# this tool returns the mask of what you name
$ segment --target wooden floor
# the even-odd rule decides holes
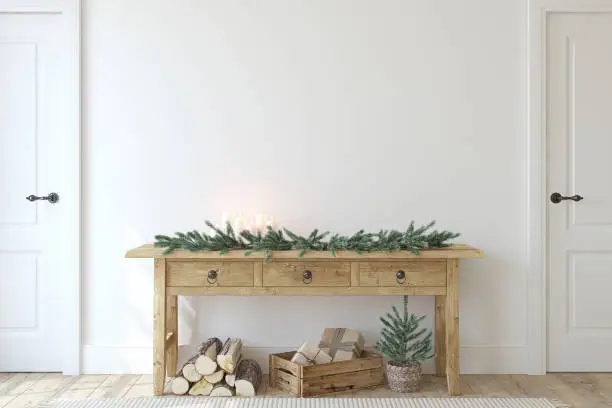
[[[89,398],[128,397],[148,396],[152,395],[152,377],[148,375],[86,375],[75,377],[67,377],[57,374],[33,373],[22,373],[16,374],[0,373],[0,408],[14,408],[33,407],[46,400],[53,398],[84,399]],[[551,374],[544,376],[510,375],[462,375],[462,385],[465,396],[497,396],[501,397],[516,396],[545,397],[563,402],[572,408],[587,408],[612,407],[612,374]],[[349,396],[404,397],[402,396],[431,397],[446,396],[445,379],[431,376],[424,376],[422,391],[415,394],[396,394],[383,387],[344,395]],[[277,390],[264,386],[262,392],[267,396],[286,395]]]

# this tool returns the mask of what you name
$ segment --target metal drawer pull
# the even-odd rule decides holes
[[[400,284],[404,284],[406,281],[405,272],[402,270],[398,270],[396,274],[396,281]]]
[[[312,283],[312,272],[308,270],[305,270],[303,273],[303,283],[308,284]]]
[[[207,275],[207,280],[209,284],[213,284],[217,282],[218,273],[217,270],[210,270]]]

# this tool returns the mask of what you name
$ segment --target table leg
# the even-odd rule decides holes
[[[446,315],[445,317],[446,309],[446,295],[435,296],[435,357],[436,375],[440,377],[446,377]]]
[[[178,349],[178,296],[167,296],[166,313],[167,313],[166,320],[166,329],[170,336],[166,341],[166,375],[172,377],[176,375],[177,371]]]
[[[449,396],[456,396],[461,394],[460,390],[459,331],[459,313],[458,290],[458,260],[450,258],[447,262],[447,285],[446,308],[446,371],[448,390]]]
[[[154,395],[163,395],[165,379],[165,366],[166,362],[165,358],[166,326],[166,262],[164,258],[155,258],[154,283],[154,335],[153,350],[154,354],[153,375],[153,381]]]

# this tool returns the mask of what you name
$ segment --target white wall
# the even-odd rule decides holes
[[[357,229],[404,228],[412,218],[423,223],[436,218],[440,227],[463,232],[460,241],[481,247],[488,257],[461,264],[461,339],[464,372],[523,372],[528,370],[526,345],[525,166],[525,4],[516,0],[258,0],[84,0],[85,31],[84,206],[83,369],[87,372],[150,372],[152,320],[152,261],[123,259],[125,249],[152,241],[154,234],[204,227],[205,218],[219,223],[222,210],[272,213],[288,227],[304,233],[317,226],[348,234]],[[241,336],[257,356],[272,350],[296,348],[304,339],[316,339],[324,327],[343,326],[361,329],[371,345],[379,332],[378,316],[400,297],[294,298],[290,297],[183,299],[180,306],[182,343],[195,343],[204,336]],[[432,298],[410,298],[413,311],[433,315]]]

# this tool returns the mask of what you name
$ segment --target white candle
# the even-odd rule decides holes
[[[233,214],[230,212],[223,212],[222,217],[222,223],[221,227],[224,229],[226,228],[228,222],[231,224],[233,224],[234,220]]]
[[[266,227],[271,227],[277,230],[278,224],[275,220],[274,222],[274,217],[270,216],[267,216],[266,219]]]
[[[263,214],[256,214],[255,219],[255,231],[261,231],[264,229],[265,225],[265,215]]]
[[[233,222],[234,230],[237,234],[241,231],[242,225],[243,225],[242,222],[243,219],[240,217],[236,217]]]

